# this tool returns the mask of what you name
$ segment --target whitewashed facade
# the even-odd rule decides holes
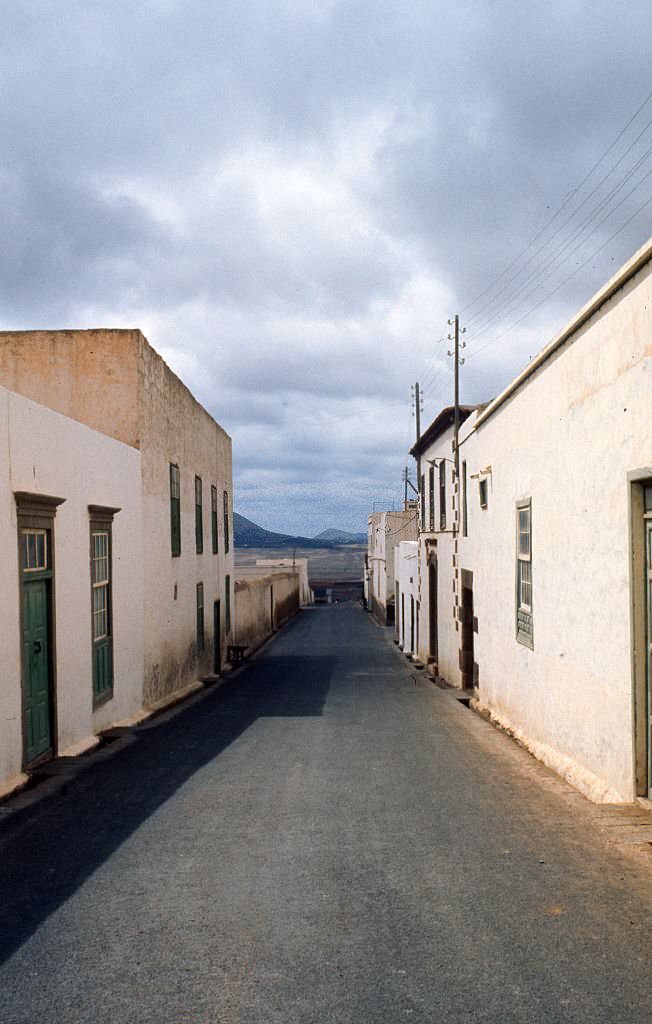
[[[418,543],[414,541],[403,541],[395,549],[395,574],[396,611],[395,622],[396,640],[400,649],[409,657],[418,657],[419,641],[419,599],[418,576]]]
[[[440,530],[438,492],[435,486],[434,530],[422,530],[419,542],[421,628],[420,653],[449,684],[474,688],[474,703],[510,731],[534,753],[594,800],[621,801],[650,795],[652,679],[652,244],[645,245],[507,389],[486,407],[467,410],[460,434],[460,489],[447,468],[446,513],[453,525]],[[414,446],[422,466],[454,459],[451,425]],[[431,525],[428,482],[421,493],[427,527]],[[428,574],[436,564],[435,607]]]
[[[394,554],[396,546],[403,541],[417,540],[417,511],[410,509],[404,511],[377,511],[368,517],[368,540],[366,586],[365,595],[367,606],[377,620],[383,624],[393,624],[395,620],[395,581]]]
[[[94,745],[97,732],[137,715],[142,706],[143,654],[143,608],[141,458],[137,450],[0,387],[0,563],[3,567],[0,599],[0,795],[26,780],[25,765],[56,755],[75,755]],[[111,674],[95,675],[98,653]]]

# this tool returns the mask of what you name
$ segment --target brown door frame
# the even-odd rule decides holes
[[[19,626],[21,637],[24,629],[23,588],[28,581],[24,576],[21,565],[21,534],[23,530],[36,529],[46,531],[48,547],[48,575],[47,584],[48,620],[48,675],[50,732],[51,744],[50,749],[31,761],[27,761],[27,740],[25,716],[26,672],[21,642],[21,707],[22,757],[24,771],[58,754],[57,719],[56,651],[55,580],[55,539],[54,522],[57,509],[66,499],[16,490],[14,495],[17,511],[17,560],[20,588],[19,611]]]

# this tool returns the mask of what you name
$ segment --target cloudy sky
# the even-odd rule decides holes
[[[0,118],[0,327],[17,329],[136,325],[234,439],[235,509],[270,529],[313,535],[328,526],[364,530],[368,511],[400,502],[402,469],[414,432],[409,386],[419,380],[424,393],[424,424],[452,397],[452,377],[446,342],[447,318],[458,312],[467,328],[461,399],[480,402],[500,390],[612,273],[652,234],[651,0],[427,0],[56,0],[7,0],[1,5]]]

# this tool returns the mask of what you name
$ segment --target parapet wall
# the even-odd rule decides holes
[[[251,579],[235,580],[234,591],[235,632],[234,643],[245,646],[250,653],[261,645],[272,633],[286,622],[300,609],[300,584],[298,574],[291,572]]]

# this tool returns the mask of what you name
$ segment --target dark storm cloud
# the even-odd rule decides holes
[[[641,178],[640,185],[602,225],[597,215],[574,243],[572,232],[650,143],[646,134],[597,195],[529,265],[532,247],[488,296],[472,304],[566,201],[566,215],[591,191],[598,174],[576,195],[573,191],[649,92],[650,3],[636,0],[617,10],[609,2],[420,2],[402,6],[388,0],[210,0],[158,0],[14,4],[3,10],[0,124],[0,318],[4,327],[89,326],[93,323],[139,326],[235,439],[237,507],[270,527],[316,532],[330,524],[359,530],[374,498],[400,492],[400,473],[411,437],[408,384],[420,378],[426,394],[425,420],[451,397],[445,346],[435,344],[456,308],[469,326],[463,396],[478,401],[497,391],[650,233],[650,206],[594,258],[589,258],[652,193],[645,161],[612,206]],[[650,105],[599,170],[604,173],[652,116]]]

